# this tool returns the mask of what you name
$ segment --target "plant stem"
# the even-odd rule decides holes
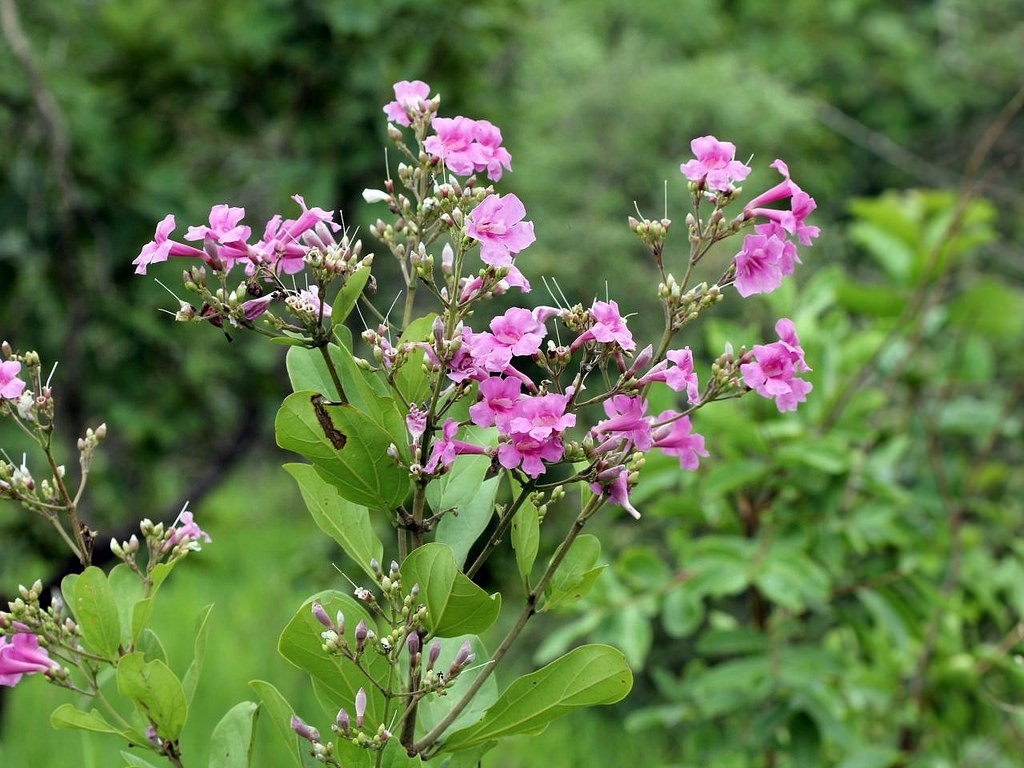
[[[336,389],[341,403],[344,404],[348,402],[338,373],[330,356],[326,342],[322,342],[317,346],[323,358]]]
[[[412,745],[411,752],[421,753],[435,743],[468,705],[486,681],[535,613],[537,601],[588,520],[606,502],[603,497],[594,494],[577,517],[539,580],[526,596],[525,604],[516,621],[486,664],[462,697],[438,724],[419,741]]]

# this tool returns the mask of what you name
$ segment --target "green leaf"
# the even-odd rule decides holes
[[[423,367],[424,350],[418,349],[409,353],[403,365],[399,368],[394,377],[395,386],[408,403],[425,403],[430,393],[430,377]],[[400,344],[426,341],[430,338],[434,320],[438,316],[434,313],[430,313],[411,322],[400,337]]]
[[[453,751],[479,745],[497,738],[524,733],[538,733],[552,720],[578,709],[617,702],[624,698],[632,687],[632,674],[623,654],[608,645],[587,645],[579,647],[537,671],[517,679],[504,692],[478,723],[451,735],[442,746],[445,751]]]
[[[320,393],[330,400],[338,399],[338,392],[322,354],[319,350],[300,347],[293,347],[288,350],[286,357],[286,368],[293,392],[312,390]],[[340,367],[340,357],[337,346],[329,344],[328,352],[335,364],[336,369]]]
[[[356,270],[349,276],[331,304],[331,323],[332,327],[343,323],[356,305],[371,274],[371,269],[368,265]]]
[[[120,753],[122,758],[126,761],[126,768],[159,768],[156,765],[142,758],[134,753],[126,751],[121,751]]]
[[[134,650],[143,653],[144,657],[147,661],[156,660],[167,662],[167,655],[162,643],[158,636],[150,628],[144,628],[140,634]]]
[[[144,587],[142,581],[126,564],[122,563],[115,566],[108,575],[108,581],[117,604],[121,634],[120,645],[124,648],[130,648],[147,620],[152,604],[149,600],[140,610],[138,606],[143,600]],[[140,622],[136,632],[136,621]]]
[[[345,637],[350,646],[355,647],[354,630],[360,620],[364,620],[369,628],[376,629],[375,621],[360,603],[346,594],[331,589],[314,595],[299,609],[282,632],[278,645],[279,651],[284,658],[309,674],[335,711],[342,706],[350,708],[358,688],[365,688],[368,701],[366,716],[375,729],[385,712],[384,698],[373,685],[369,684],[363,672],[350,660],[324,653],[320,634],[325,629],[312,614],[311,605],[314,600],[320,603],[332,618],[341,610],[345,620]],[[387,661],[375,652],[371,651],[363,655],[361,663],[371,676],[382,685],[386,683],[389,669]]]
[[[254,744],[255,724],[259,709],[255,702],[243,701],[231,708],[219,722],[211,735],[209,768],[249,768]]]
[[[540,611],[545,611],[577,601],[587,594],[592,588],[605,566],[594,567],[601,553],[600,540],[595,536],[588,534],[581,534],[572,544],[568,552],[558,567],[545,590],[545,599]]]
[[[497,618],[500,610],[500,595],[490,596],[458,570],[451,548],[444,544],[429,543],[411,552],[401,566],[402,583],[409,589],[414,584],[420,584],[420,597],[428,608],[427,623],[432,633],[442,637],[449,637],[466,634],[478,634],[489,628]]]
[[[271,683],[259,680],[249,681],[249,685],[260,698],[262,707],[266,712],[274,732],[284,744],[295,765],[302,768],[303,762],[297,735],[290,729],[290,718],[294,714],[294,710],[281,693]]]
[[[704,618],[705,612],[703,599],[684,583],[671,590],[666,596],[662,606],[661,621],[666,632],[669,636],[677,639],[688,636],[697,630]]]
[[[185,693],[187,706],[191,706],[202,669],[209,629],[208,620],[213,608],[212,603],[202,609],[196,620],[194,651],[193,659],[183,679],[183,688]]]
[[[92,652],[107,659],[113,660],[117,658],[122,636],[119,608],[118,602],[103,571],[95,566],[89,566],[79,577],[74,586],[74,613],[86,648]]]
[[[436,513],[447,512],[438,525],[435,540],[451,547],[459,567],[462,567],[472,546],[491,520],[494,510],[494,499],[500,477],[485,478],[491,466],[490,457],[483,455],[465,455],[456,458],[449,472],[426,486],[426,498],[432,510]],[[495,430],[464,429],[467,442],[483,446],[495,445],[496,440]]]
[[[62,597],[66,606],[73,612],[74,608],[74,593],[75,586],[79,578],[79,574],[73,573],[65,576],[61,581],[60,589]]]
[[[511,542],[515,555],[518,570],[524,585],[529,585],[529,578],[539,550],[540,534],[540,524],[539,513],[535,505],[527,497],[516,512],[511,523]],[[513,490],[515,494],[523,493],[521,487],[513,481]]]
[[[383,557],[383,544],[374,529],[367,508],[343,498],[336,486],[328,482],[310,465],[290,463],[284,465],[284,469],[295,478],[307,508],[317,525],[340,545],[347,556],[370,576],[374,575],[369,566],[370,559],[375,559],[379,562]]]
[[[74,729],[98,733],[115,734],[129,741],[144,738],[141,734],[119,728],[108,722],[98,710],[94,709],[87,711],[80,710],[69,703],[64,703],[56,708],[51,715],[50,722],[52,727],[58,729]]]
[[[117,664],[116,676],[118,689],[121,694],[134,702],[153,723],[159,737],[169,740],[178,740],[187,717],[188,705],[182,684],[166,664],[160,660],[146,661],[142,653],[136,652],[122,657]]]
[[[294,451],[310,459],[325,478],[336,486],[343,497],[357,504],[377,509],[393,509],[401,504],[409,490],[409,473],[388,456],[388,449],[396,440],[382,426],[348,404],[330,404],[318,393],[303,390],[286,398],[276,418],[275,425],[278,445],[286,450]]]

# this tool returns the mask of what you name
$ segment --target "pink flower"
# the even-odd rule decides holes
[[[745,218],[762,217],[776,222],[789,234],[796,235],[802,245],[811,245],[813,239],[819,237],[820,231],[818,227],[806,225],[804,221],[816,208],[816,202],[791,180],[788,167],[782,160],[777,159],[770,165],[783,175],[783,181],[748,202],[744,208],[743,214]],[[790,197],[790,210],[766,208],[762,206]]]
[[[422,81],[401,81],[394,84],[395,101],[389,103],[382,109],[389,120],[400,125],[411,126],[411,119],[427,112],[427,102],[429,98],[430,89],[429,85]]]
[[[590,484],[590,488],[593,493],[605,495],[611,502],[623,507],[634,519],[638,519],[642,516],[632,505],[628,497],[629,486],[628,481],[629,474],[625,466],[618,465],[598,474],[598,481]]]
[[[523,203],[514,195],[491,195],[480,202],[467,218],[466,235],[480,242],[482,262],[495,267],[512,266],[513,257],[535,241],[533,222],[523,221],[526,212]]]
[[[426,138],[423,149],[429,154],[442,160],[449,171],[458,175],[467,175],[485,170],[490,181],[499,181],[504,169],[511,170],[511,158],[507,150],[501,147],[502,137],[500,129],[485,120],[475,120],[459,116],[454,118],[434,118],[432,126],[437,134]]]
[[[21,367],[21,362],[11,360],[0,363],[0,398],[14,399],[20,396],[25,387],[25,382],[18,378],[17,375],[20,371]]]
[[[544,473],[545,469],[544,462],[555,462],[561,459],[563,451],[561,437],[555,433],[544,439],[538,439],[531,437],[528,433],[514,432],[508,436],[508,440],[499,444],[497,456],[500,464],[507,469],[513,469],[521,465],[524,472],[534,478]]]
[[[735,145],[729,142],[720,142],[713,136],[705,136],[691,140],[691,149],[697,158],[681,165],[680,170],[689,180],[704,184],[707,188],[724,192],[729,190],[732,182],[744,180],[750,172],[749,167],[734,159],[736,150]]]
[[[799,345],[792,322],[782,318],[775,326],[781,340],[767,345],[755,345],[752,352],[743,358],[748,360],[752,354],[753,361],[742,363],[740,368],[745,384],[763,397],[774,398],[779,412],[795,410],[800,402],[804,402],[812,387],[811,383],[795,377],[795,373],[812,370],[806,365],[802,349]]]
[[[627,352],[634,350],[636,346],[631,334],[626,325],[626,320],[620,315],[617,303],[613,300],[608,302],[604,302],[595,300],[590,311],[594,324],[576,339],[571,346],[571,350],[575,351],[584,343],[591,341],[597,341],[603,343],[614,343],[619,345],[620,349]]]
[[[504,169],[511,170],[511,158],[509,152],[501,146],[502,140],[502,135],[499,128],[486,120],[477,120],[474,135],[476,142],[475,152],[473,157],[475,170],[480,171],[486,170],[488,179],[492,181],[500,181]]]
[[[539,351],[543,339],[546,334],[546,329],[543,323],[538,321],[531,311],[523,308],[514,307],[508,310],[502,315],[494,318],[490,324],[494,344],[508,348],[514,356],[529,356]]]
[[[60,666],[50,659],[45,648],[40,647],[37,636],[28,632],[24,625],[14,624],[15,632],[11,637],[0,637],[0,685],[12,687],[18,683],[23,675],[45,672]]]
[[[499,429],[507,432],[509,421],[517,403],[522,398],[521,383],[518,379],[493,376],[480,382],[479,388],[480,400],[468,409],[472,423],[480,427],[489,427],[499,422]]]
[[[641,451],[647,451],[652,445],[651,425],[644,415],[648,406],[646,400],[638,396],[632,397],[620,394],[604,401],[603,406],[608,419],[598,422],[593,431],[597,434],[606,433],[621,438],[623,441]]]
[[[699,386],[698,378],[693,368],[692,353],[688,346],[680,350],[669,350],[666,354],[666,359],[655,366],[636,382],[641,386],[651,382],[663,382],[676,392],[686,390],[688,403],[695,404],[700,401]],[[673,367],[669,367],[669,362],[673,363]]]
[[[237,260],[246,259],[248,255],[248,247],[247,242],[251,234],[250,227],[239,224],[245,213],[243,208],[223,204],[212,207],[209,218],[209,226],[190,226],[184,238],[189,241],[209,241],[226,269],[230,269]]]
[[[552,393],[544,395],[523,398],[517,403],[517,407],[509,422],[509,431],[527,434],[534,439],[543,440],[576,424],[576,415],[564,413],[570,396]]]
[[[454,118],[435,118],[431,125],[437,134],[426,138],[423,146],[427,153],[442,160],[449,171],[457,175],[471,175],[476,169],[476,149],[474,145],[476,134],[476,121],[466,117],[459,116]]]
[[[135,274],[146,274],[148,265],[166,261],[169,256],[198,258],[208,262],[209,258],[203,251],[168,239],[176,227],[175,218],[172,214],[168,214],[157,226],[153,240],[142,248],[140,253],[132,263],[136,266]]]
[[[406,425],[409,433],[413,440],[413,443],[418,445],[420,440],[426,429],[426,421],[427,413],[413,404],[409,406],[409,411],[406,417]]]
[[[684,469],[697,470],[699,463],[698,457],[705,457],[709,455],[705,448],[704,436],[692,432],[691,422],[688,416],[682,416],[670,410],[662,412],[657,418],[654,433],[654,446],[662,450],[665,454],[679,457],[680,466]]]
[[[333,212],[316,207],[308,209],[301,195],[295,195],[291,198],[300,205],[302,212],[297,220],[282,220],[281,216],[276,215],[267,222],[263,237],[256,245],[249,248],[250,258],[257,262],[270,264],[280,271],[289,274],[294,274],[305,269],[304,258],[308,249],[297,241],[300,236],[320,222],[324,222],[336,232],[340,227],[333,220]]]
[[[453,463],[456,456],[463,454],[472,454],[477,455],[487,453],[484,448],[467,442],[454,439],[460,425],[458,421],[448,418],[443,425],[441,438],[433,443],[430,457],[423,469],[429,473],[434,473],[440,464],[445,470]]]
[[[796,245],[788,238],[788,234],[778,222],[770,220],[754,226],[755,234],[773,237],[782,242],[782,248],[778,259],[781,275],[785,277],[794,273],[796,264],[802,263],[798,255]]]
[[[211,542],[211,537],[194,522],[192,512],[184,510],[179,514],[178,519],[168,532],[170,534],[163,545],[163,550],[167,551],[184,541],[190,549],[197,551],[201,548],[199,542],[201,540],[207,543]]]
[[[783,258],[786,241],[773,235],[754,234],[745,236],[742,249],[734,258],[735,272],[735,286],[739,294],[744,297],[759,293],[770,293],[780,286],[783,275],[782,270]]]

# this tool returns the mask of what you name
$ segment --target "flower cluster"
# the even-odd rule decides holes
[[[421,81],[402,81],[394,85],[395,100],[385,106],[384,111],[391,122],[407,127],[419,120],[429,120],[434,133],[423,141],[423,149],[431,156],[443,162],[448,171],[458,175],[466,175],[486,171],[489,180],[500,181],[504,170],[511,170],[511,156],[502,145],[502,135],[500,129],[487,120],[475,120],[462,116],[451,118],[433,117],[436,102],[429,99],[430,86]]]
[[[798,404],[806,400],[806,395],[812,390],[812,384],[795,376],[796,373],[811,371],[804,359],[804,352],[800,345],[792,321],[783,317],[775,326],[779,341],[766,345],[755,345],[749,356],[750,360],[739,365],[745,384],[764,397],[774,399],[779,412],[796,410]]]

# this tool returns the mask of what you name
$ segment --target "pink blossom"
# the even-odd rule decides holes
[[[21,362],[11,360],[0,363],[0,398],[14,399],[20,396],[25,387],[25,382],[16,377],[21,370]]]
[[[523,203],[514,195],[489,195],[467,216],[466,235],[480,242],[482,262],[495,267],[511,266],[513,257],[535,241],[534,226],[532,222],[523,221],[526,212]]]
[[[611,502],[623,507],[635,520],[641,517],[640,512],[635,509],[628,498],[628,480],[629,474],[625,466],[618,465],[600,473],[598,477],[598,481],[590,484],[590,488],[593,493],[606,496]]]
[[[427,112],[427,102],[429,98],[430,89],[429,85],[422,81],[417,80],[413,81],[401,81],[394,84],[393,88],[396,99],[382,108],[389,120],[400,125],[411,126],[411,119]]]
[[[448,418],[442,426],[441,438],[433,442],[430,459],[424,467],[427,473],[434,473],[439,465],[446,469],[453,463],[456,456],[463,454],[486,454],[486,449],[467,442],[454,439],[460,425],[458,421]]]
[[[696,158],[681,165],[680,170],[689,180],[704,184],[707,188],[724,192],[729,190],[732,182],[744,180],[750,172],[749,167],[734,159],[736,148],[731,142],[720,142],[713,136],[705,136],[691,140],[691,148]]]
[[[605,302],[595,300],[590,311],[594,324],[574,341],[570,348],[574,351],[587,341],[597,341],[603,343],[615,343],[624,351],[628,352],[634,350],[636,346],[631,334],[626,325],[626,320],[620,315],[617,303],[613,300]]]
[[[795,270],[795,265],[802,263],[798,255],[796,245],[788,238],[788,234],[777,221],[768,220],[762,223],[755,225],[754,229],[756,234],[774,238],[782,242],[782,249],[779,255],[778,260],[781,275],[785,277],[793,274]]]
[[[511,158],[509,152],[501,146],[502,140],[502,135],[499,128],[486,120],[477,120],[474,135],[476,142],[474,157],[474,166],[477,171],[487,171],[488,180],[499,181],[503,174],[503,169],[511,170]]]
[[[784,317],[776,325],[776,331],[780,337],[780,341],[765,345],[755,345],[744,359],[749,360],[752,355],[754,360],[740,364],[740,370],[746,385],[765,398],[774,398],[779,412],[795,410],[800,402],[804,402],[812,387],[811,383],[795,377],[795,373],[812,370],[806,365],[802,349],[799,345],[792,322]]]
[[[209,226],[190,226],[183,239],[190,241],[209,241],[216,250],[218,258],[224,263],[225,269],[230,269],[235,261],[247,258],[248,240],[251,234],[251,228],[239,223],[245,214],[244,209],[221,204],[213,207],[210,212]]]
[[[476,169],[476,149],[474,145],[476,134],[476,121],[461,115],[454,118],[435,118],[431,124],[436,134],[426,138],[423,146],[427,153],[442,160],[449,171],[457,175],[471,175]]]
[[[184,541],[189,549],[200,550],[200,540],[207,543],[211,542],[211,537],[194,522],[192,511],[183,510],[179,515],[175,525],[168,530],[169,535],[163,545],[163,550],[167,551]]]
[[[538,321],[531,311],[523,308],[513,307],[508,310],[502,315],[491,320],[490,327],[493,335],[494,343],[508,348],[514,356],[529,356],[539,351],[542,341],[546,334],[546,329],[543,323]]]
[[[475,120],[459,116],[454,118],[434,118],[432,125],[436,133],[424,141],[424,150],[429,154],[442,160],[449,171],[458,175],[467,175],[485,170],[490,181],[499,181],[504,170],[511,170],[511,157],[507,150],[501,147],[502,137],[500,129],[487,120]]]
[[[257,262],[270,264],[280,271],[289,274],[294,274],[305,269],[304,258],[308,249],[297,241],[300,236],[320,222],[324,222],[336,232],[340,227],[333,220],[333,212],[316,207],[308,209],[301,195],[295,195],[291,198],[300,205],[302,212],[297,220],[282,220],[281,215],[276,215],[267,222],[262,240],[249,249],[250,258]]]
[[[593,431],[598,434],[604,433],[619,437],[629,446],[630,445],[641,451],[647,451],[652,445],[651,425],[644,416],[648,403],[640,396],[633,397],[620,394],[604,401],[603,406],[608,419],[598,422]]]
[[[781,285],[783,256],[786,241],[772,235],[745,235],[742,249],[734,256],[735,274],[735,286],[739,294],[744,297],[759,293],[770,293]]]
[[[209,257],[201,250],[170,240],[169,236],[176,226],[174,214],[168,214],[156,227],[154,239],[143,247],[140,253],[132,263],[136,266],[135,274],[146,274],[148,265],[155,263],[165,262],[169,256],[182,257],[193,257],[209,262]]]
[[[699,386],[698,378],[693,368],[692,353],[688,346],[680,350],[669,350],[666,354],[666,359],[655,366],[636,382],[641,386],[654,382],[663,382],[676,392],[686,390],[688,403],[695,404],[700,401]],[[670,368],[669,362],[673,364]]]
[[[554,433],[543,439],[532,438],[528,433],[512,432],[506,441],[499,445],[497,455],[500,464],[507,469],[514,469],[521,464],[524,471],[534,479],[545,472],[544,462],[555,462],[561,459],[563,448],[561,437]]]
[[[518,402],[514,413],[509,420],[509,431],[527,434],[534,439],[543,440],[576,424],[576,414],[564,413],[570,396],[554,393],[532,397],[525,397]]]
[[[518,379],[493,376],[480,382],[479,388],[480,400],[468,409],[472,423],[480,427],[489,427],[499,422],[499,429],[507,433],[510,419],[517,403],[522,396],[521,391],[521,383]]]
[[[45,648],[40,647],[37,636],[28,632],[24,625],[14,624],[15,633],[10,637],[0,637],[0,685],[12,687],[20,681],[23,675],[46,672],[60,665],[50,659]]]
[[[670,410],[661,413],[655,421],[656,425],[654,429],[654,446],[662,450],[665,454],[679,457],[680,466],[684,469],[697,470],[699,463],[698,457],[707,457],[708,453],[705,448],[705,441],[702,435],[693,432],[689,416],[682,416]]]
[[[789,234],[796,235],[802,245],[811,245],[813,240],[820,235],[819,227],[806,225],[804,221],[816,208],[816,202],[791,180],[788,166],[781,160],[777,159],[770,165],[783,175],[783,181],[756,197],[745,205],[743,214],[745,218],[762,217],[776,222]],[[790,197],[790,210],[765,208],[765,205],[782,200]]]

